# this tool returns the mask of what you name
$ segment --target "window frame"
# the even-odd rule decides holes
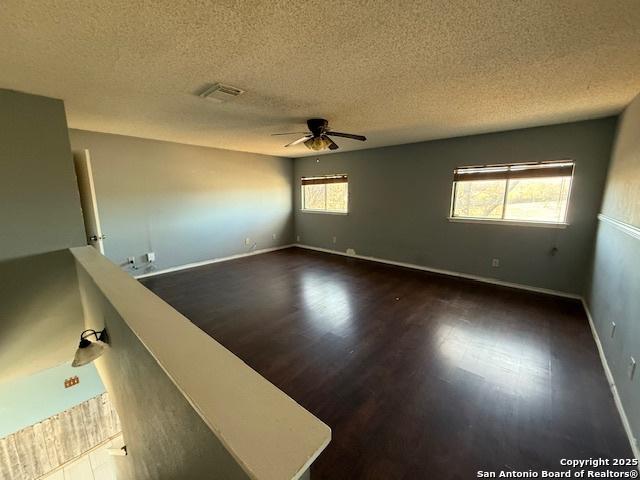
[[[330,174],[328,175],[315,175],[306,177],[301,175],[300,180],[301,195],[300,210],[303,213],[323,214],[332,215],[349,215],[350,200],[349,177],[347,174]],[[346,204],[346,211],[320,209],[309,209],[305,208],[305,188],[304,179],[327,179],[336,178],[343,177],[347,180],[344,182],[328,182],[323,184],[325,187],[325,207],[326,205],[326,185],[330,183],[346,183],[347,187]]]
[[[559,160],[536,162],[529,162],[467,166],[454,168],[454,178],[452,185],[449,214],[447,218],[450,222],[503,225],[540,227],[553,228],[564,228],[568,227],[569,211],[575,174],[576,164],[573,159],[564,159]],[[529,167],[533,170],[537,166],[542,169],[542,166],[552,166],[555,164],[571,164],[572,171],[569,182],[564,218],[560,221],[504,219],[506,210],[509,190],[508,188],[510,178],[505,178],[505,186],[501,216],[501,218],[476,217],[454,216],[457,182],[455,175],[458,169],[485,168],[503,168],[508,167],[509,171],[513,167]],[[541,178],[554,178],[552,177],[538,177]],[[530,178],[537,178],[534,175]]]

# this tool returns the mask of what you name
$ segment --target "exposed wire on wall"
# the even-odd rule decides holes
[[[153,271],[157,269],[157,268],[154,262],[150,261],[146,261],[141,264],[133,264],[131,265],[131,269],[138,271],[143,270],[143,273],[145,273]]]
[[[154,261],[145,261],[141,263],[136,263],[135,258],[130,256],[130,260],[119,265],[123,268],[128,271],[132,271],[146,273],[157,270],[157,266],[156,266]]]

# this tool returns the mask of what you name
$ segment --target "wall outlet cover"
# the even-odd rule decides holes
[[[127,257],[127,263],[130,264],[134,264],[135,262],[135,258],[134,256],[131,256]]]
[[[296,241],[299,242],[300,242],[300,238],[301,238],[299,234],[296,238]]]
[[[246,238],[245,239],[245,244],[246,246],[250,245],[251,241],[252,240],[248,237]]]
[[[148,252],[146,255],[146,261],[150,263],[155,261],[156,257],[155,252]]]
[[[276,233],[273,233],[272,236],[273,240],[276,240],[277,236]]]
[[[332,237],[332,241],[335,245],[337,242],[337,237],[335,236]]]
[[[500,265],[500,260],[497,258],[493,258],[492,261],[492,267],[499,267]]]

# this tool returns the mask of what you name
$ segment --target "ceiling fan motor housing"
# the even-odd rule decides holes
[[[307,125],[310,131],[315,138],[325,133],[328,127],[328,120],[324,119],[315,118],[307,120]]]
[[[340,147],[329,137],[334,136],[352,139],[362,141],[366,141],[366,137],[362,135],[358,135],[330,130],[326,119],[317,118],[313,118],[306,121],[309,131],[302,137],[284,146],[289,147],[303,143],[307,148],[318,151],[327,149],[332,150],[336,150]],[[272,135],[285,135],[301,133],[304,132],[292,132],[288,133],[278,133]]]

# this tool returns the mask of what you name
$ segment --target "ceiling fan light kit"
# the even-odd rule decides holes
[[[303,143],[308,148],[315,151],[319,151],[324,150],[331,147],[335,145],[328,137],[324,136],[310,138]]]
[[[328,120],[315,118],[307,120],[307,124],[309,131],[304,136],[285,145],[285,147],[295,146],[302,143],[308,148],[315,151],[330,150],[336,150],[340,147],[329,137],[334,136],[361,141],[367,141],[365,136],[339,132],[332,131],[328,126]],[[272,135],[282,135],[297,134],[301,132],[293,132],[289,133],[281,133]]]

